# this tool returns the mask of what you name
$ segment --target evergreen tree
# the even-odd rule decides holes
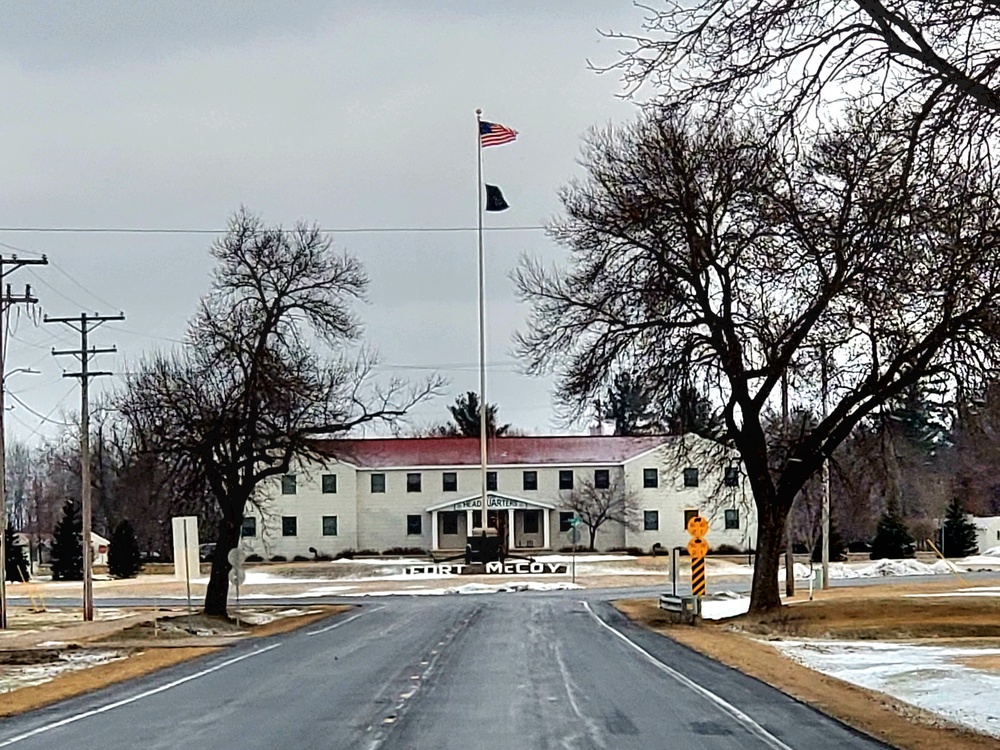
[[[878,523],[875,537],[872,543],[870,558],[874,560],[887,558],[891,559],[910,558],[915,557],[914,540],[902,519],[897,499],[890,499],[884,513]]]
[[[138,544],[134,530],[130,521],[124,520],[117,525],[112,535],[108,552],[108,566],[110,574],[117,578],[131,578],[136,576],[141,568]]]
[[[67,500],[63,507],[63,516],[56,526],[54,534],[51,569],[53,580],[83,580],[82,520],[79,509],[73,501]]]
[[[455,437],[455,436],[480,437],[480,421],[479,398],[476,392],[471,391],[457,397],[454,405],[448,407],[452,417],[452,423],[440,426],[433,431],[433,435]],[[497,415],[498,407],[494,404],[487,404],[486,411],[487,433],[488,437],[503,437],[511,428],[511,424],[497,425]]]
[[[8,525],[4,532],[5,536],[5,550],[6,554],[5,565],[5,572],[6,580],[14,582],[27,581],[29,578],[29,568],[27,558],[22,547],[14,545],[14,534],[12,528]]]
[[[633,376],[628,370],[616,374],[607,390],[607,400],[596,404],[599,417],[614,422],[614,434],[620,436],[631,436],[661,432],[651,410],[651,397],[641,381]]]
[[[831,520],[830,531],[829,558],[830,562],[840,562],[847,559],[846,551],[846,547],[836,525]],[[812,558],[812,562],[822,562],[822,530],[819,539],[813,549]]]
[[[956,494],[948,505],[943,531],[943,547],[942,552],[946,557],[959,558],[978,553],[978,546],[975,526],[967,518],[960,499]]]

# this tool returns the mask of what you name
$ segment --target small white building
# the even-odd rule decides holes
[[[599,527],[596,548],[639,547],[647,550],[658,544],[664,548],[687,545],[686,519],[701,514],[711,521],[706,539],[712,549],[724,544],[743,550],[755,545],[756,527],[750,496],[736,461],[722,461],[717,446],[708,461],[707,442],[695,437],[554,436],[493,438],[488,441],[487,509],[489,525],[500,530],[509,551],[521,554],[569,547],[573,514],[567,503],[585,484],[602,491],[627,493],[632,507],[629,525],[610,521]],[[436,552],[464,550],[468,532],[481,525],[481,476],[478,438],[433,437],[332,440],[320,442],[321,451],[331,458],[324,464],[301,465],[268,486],[261,510],[256,509],[244,520],[244,547],[262,556],[311,557],[310,547],[327,556],[347,549],[384,551],[395,548],[419,548]]]
[[[978,551],[981,554],[990,549],[996,548],[1000,547],[1000,516],[994,516],[990,517],[972,517],[972,521],[976,528]]]

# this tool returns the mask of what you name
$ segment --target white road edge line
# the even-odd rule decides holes
[[[705,698],[730,715],[753,734],[775,750],[794,750],[786,744],[765,729],[748,715],[719,696],[690,679],[678,671],[667,665],[597,616],[586,601],[582,601],[583,606],[595,621],[641,654],[656,667],[684,686]]]
[[[363,611],[348,618],[337,622],[326,627],[305,633],[306,636],[313,636],[321,634],[340,627],[347,624],[356,619],[364,615],[384,609],[384,606],[380,606],[373,609]]]
[[[0,742],[0,748],[7,747],[44,733],[76,722],[138,701],[217,671],[241,661],[264,653],[283,645],[276,643],[228,660],[214,666],[138,694],[134,696],[101,706],[34,729]]]

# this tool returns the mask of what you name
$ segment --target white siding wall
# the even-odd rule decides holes
[[[972,520],[977,528],[977,535],[978,551],[981,553],[993,548],[1000,547],[1000,517],[977,517]]]
[[[296,466],[297,494],[280,495],[280,477],[268,484],[267,519],[257,518],[258,537],[243,539],[246,547],[266,558],[281,554],[289,559],[299,554],[310,558],[309,546],[328,556],[346,549],[381,551],[393,547],[432,548],[432,516],[426,508],[480,494],[480,472],[476,467],[369,469],[332,462],[326,466]],[[571,545],[569,532],[559,532],[559,512],[567,510],[568,491],[559,491],[559,470],[573,470],[575,487],[594,480],[595,469],[610,469],[612,485],[620,479],[637,498],[636,531],[610,521],[599,529],[595,547],[602,550],[632,545],[649,550],[657,541],[665,548],[685,545],[690,538],[683,527],[685,510],[693,509],[710,519],[710,531],[706,539],[712,549],[724,543],[742,549],[754,545],[757,531],[746,487],[722,488],[722,469],[699,461],[699,488],[684,488],[682,465],[673,466],[676,454],[667,446],[620,465],[593,466],[522,466],[497,468],[497,493],[556,505],[556,509],[543,515],[550,528],[552,550]],[[322,535],[322,516],[337,515],[339,532],[336,537]],[[724,509],[738,508],[740,527],[733,531],[724,529]],[[658,511],[659,531],[643,531],[643,510]],[[297,517],[297,536],[282,536],[281,516]],[[337,474],[337,494],[322,494],[322,474]],[[371,475],[379,472],[386,476],[386,493],[371,493]],[[643,488],[643,469],[657,468],[659,487]],[[421,516],[421,535],[407,535],[407,518],[411,514]],[[525,491],[522,478],[526,470],[537,472],[538,489]],[[421,492],[407,492],[407,473],[421,473]],[[442,473],[457,473],[457,491],[443,491]],[[589,542],[585,533],[582,544]]]
[[[654,452],[627,462],[625,468],[627,485],[638,499],[638,530],[626,530],[627,545],[649,550],[657,541],[665,549],[686,545],[691,538],[684,526],[685,510],[696,510],[709,520],[709,534],[705,537],[711,550],[725,543],[742,550],[754,546],[756,538],[756,524],[751,497],[742,474],[740,486],[733,488],[723,487],[724,467],[714,465],[707,460],[699,461],[692,458],[678,462],[673,448],[661,448]],[[658,511],[658,531],[644,531],[643,523],[645,510]],[[658,472],[658,488],[644,488],[644,470],[648,468],[656,468]],[[736,509],[739,514],[739,528],[726,530],[725,525],[725,509]],[[698,487],[684,487],[684,468],[698,468]]]
[[[328,466],[295,466],[291,472],[296,475],[296,495],[281,495],[281,478],[277,477],[266,484],[265,518],[259,513],[250,513],[257,518],[257,537],[243,539],[245,547],[266,558],[281,554],[290,560],[297,555],[312,557],[309,548],[313,547],[322,554],[332,555],[344,549],[357,548],[358,511],[355,467],[331,462]],[[293,538],[282,535],[282,520],[283,516],[295,516],[298,533]],[[337,516],[337,536],[323,536],[322,516]],[[337,475],[337,492],[323,494],[322,489],[322,477],[325,473]]]

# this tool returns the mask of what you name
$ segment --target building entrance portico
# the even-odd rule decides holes
[[[551,537],[549,511],[555,510],[555,505],[534,499],[529,499],[489,492],[487,496],[487,520],[490,527],[496,528],[505,540],[505,548],[509,551],[549,548]],[[482,497],[478,495],[435,505],[426,509],[431,515],[432,551],[465,549],[467,536],[472,529],[481,527]]]

